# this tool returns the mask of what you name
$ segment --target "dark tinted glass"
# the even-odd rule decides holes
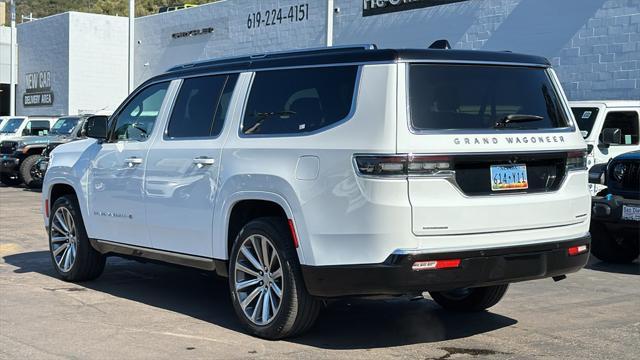
[[[640,128],[638,113],[633,111],[625,112],[619,112],[609,112],[606,117],[603,128],[617,128],[621,130],[622,137],[622,141],[621,145],[634,145],[639,143],[639,126]]]
[[[593,128],[594,123],[597,117],[599,110],[598,108],[574,107],[572,110],[579,129],[583,132],[585,138],[589,136]]]
[[[238,75],[229,76],[220,75],[184,79],[171,116],[167,131],[167,137],[172,138],[205,137],[218,135],[222,128],[230,97]]]
[[[142,90],[130,100],[122,111],[117,115],[114,133],[113,136],[115,140],[124,140],[145,141],[151,133],[167,91],[170,82],[164,82],[151,85]]]
[[[254,79],[242,126],[243,133],[248,135],[261,134],[299,134],[311,132],[330,125],[345,118],[349,113],[351,109],[357,71],[357,66],[296,69],[257,72]]]
[[[492,129],[507,116],[515,114],[539,116],[544,119],[524,122],[512,122],[499,128],[504,129],[530,129],[566,127],[568,123],[562,111],[561,103],[545,70],[537,68],[497,66],[413,64],[410,68],[409,92],[410,102],[411,123],[414,129],[423,130],[468,129]]]

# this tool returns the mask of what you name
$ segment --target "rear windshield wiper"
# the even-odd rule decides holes
[[[540,121],[545,118],[540,116],[535,115],[517,114],[510,114],[499,120],[494,126],[496,128],[505,128],[509,123],[532,122],[536,121]]]

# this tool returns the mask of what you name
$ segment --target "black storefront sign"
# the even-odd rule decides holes
[[[460,2],[469,0],[363,0],[363,16],[369,16],[389,13],[414,9],[430,7]]]
[[[27,73],[25,77],[26,90],[23,96],[23,106],[27,107],[34,106],[49,106],[53,105],[54,97],[53,93],[51,90],[51,75],[50,71],[41,71],[39,72]]]

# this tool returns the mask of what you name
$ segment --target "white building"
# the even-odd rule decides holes
[[[552,61],[571,100],[603,99],[640,99],[640,0],[312,0],[227,0],[197,7],[138,18],[135,22],[135,79],[136,85],[176,64],[206,59],[283,50],[334,45],[374,43],[381,47],[426,47],[436,39],[448,39],[454,48],[522,52],[545,56]],[[17,100],[19,113],[72,113],[117,104],[126,94],[127,23],[125,18],[73,13],[67,13],[19,25],[18,30],[20,75]],[[50,70],[55,98],[51,106],[22,107],[25,75]]]

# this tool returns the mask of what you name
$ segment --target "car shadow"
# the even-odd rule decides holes
[[[633,262],[624,264],[612,263],[604,262],[599,260],[593,256],[591,256],[589,261],[585,268],[590,270],[613,273],[633,275],[640,275],[640,259],[637,259]]]
[[[489,332],[516,324],[517,320],[490,312],[460,314],[445,312],[432,301],[423,299],[413,301],[403,298],[380,300],[352,298],[330,301],[323,310],[315,326],[306,334],[286,341],[327,349],[366,349],[436,342],[462,338]],[[96,280],[72,285],[61,281],[61,289],[72,291],[84,287],[122,298],[179,313],[218,325],[234,331],[242,332],[233,310],[228,291],[226,279],[218,277],[212,273],[178,267],[139,262],[111,257],[102,276]],[[4,256],[4,261],[17,268],[13,271],[17,274],[34,272],[57,278],[47,251],[35,251]]]

